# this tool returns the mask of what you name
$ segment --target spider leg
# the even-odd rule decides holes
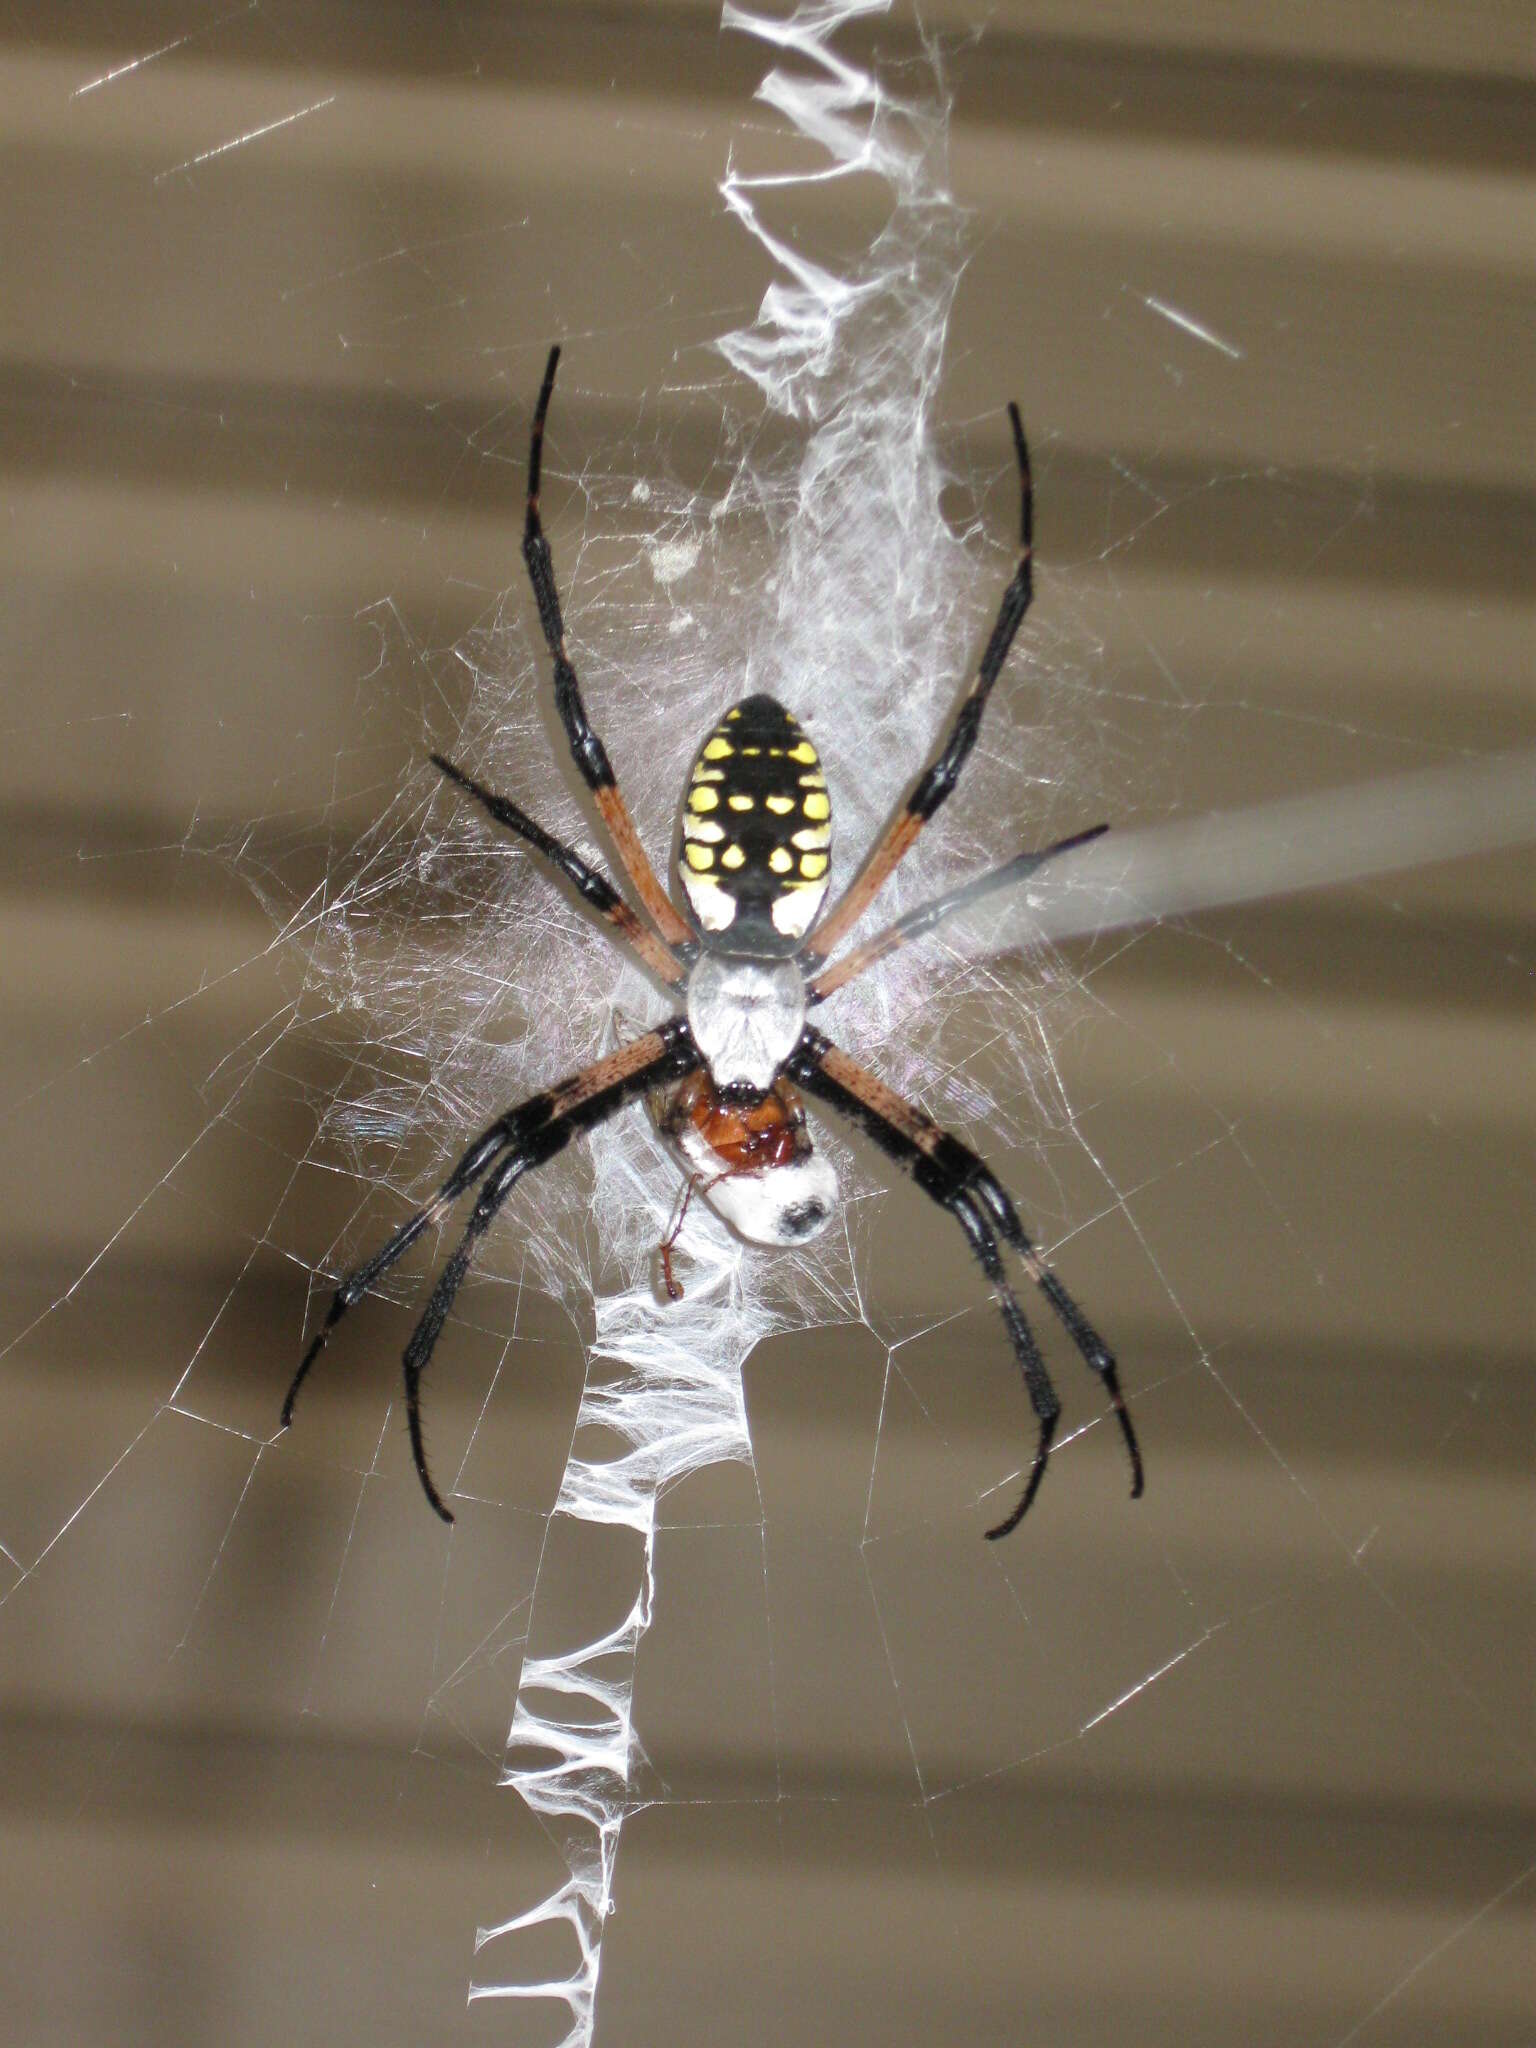
[[[686,971],[682,962],[635,913],[610,880],[571,848],[545,830],[516,804],[490,791],[442,755],[434,752],[430,758],[444,776],[478,801],[495,821],[525,841],[574,886],[578,893],[666,984],[675,988],[683,982]]]
[[[951,795],[978,735],[986,703],[1032,599],[1032,550],[1033,504],[1029,455],[1017,405],[1008,405],[1021,486],[1021,540],[1017,567],[1004,592],[997,617],[973,681],[956,712],[940,754],[920,777],[905,805],[846,892],[811,934],[800,958],[809,969],[824,958],[856,922],[917,839],[924,826]]]
[[[648,1088],[684,1077],[699,1063],[685,1019],[678,1017],[613,1052],[505,1114],[476,1140],[430,1202],[400,1226],[374,1257],[344,1277],[337,1288],[325,1322],[304,1357],[284,1400],[280,1424],[289,1427],[298,1390],[340,1318],[443,1212],[491,1168],[462,1237],[438,1279],[403,1355],[408,1422],[416,1470],[430,1503],[444,1520],[454,1520],[431,1480],[426,1461],[419,1407],[419,1384],[478,1243],[518,1179],[556,1155],[578,1134],[595,1127]]]
[[[558,345],[550,351],[532,422],[523,551],[546,644],[554,663],[555,701],[576,765],[591,792],[611,836],[614,847],[660,937],[670,946],[690,945],[694,938],[655,874],[618,787],[607,753],[586,712],[576,671],[570,659],[550,548],[542,526],[539,505],[543,433],[560,354]]]
[[[1059,856],[1102,836],[1110,829],[1105,823],[1059,840],[1041,850],[1022,852],[995,868],[903,915],[859,948],[831,965],[813,980],[808,991],[809,1004],[817,1004],[899,948],[925,935],[954,911],[1022,881]]]
[[[1035,1451],[1020,1499],[1008,1518],[985,1532],[989,1540],[997,1540],[1011,1533],[1025,1515],[1043,1479],[1060,1413],[1060,1403],[1029,1324],[1007,1282],[995,1236],[976,1203],[962,1190],[943,1203],[960,1224],[978,1260],[992,1284],[1039,1426]]]
[[[451,1524],[455,1518],[442,1499],[428,1471],[420,1409],[420,1383],[459,1288],[468,1272],[476,1247],[522,1174],[564,1146],[569,1130],[549,1152],[520,1151],[501,1163],[487,1178],[460,1241],[438,1278],[402,1357],[409,1436],[418,1477],[429,1502],[440,1518]]]
[[[999,1302],[1040,1426],[1040,1436],[1023,1496],[1011,1517],[987,1534],[993,1538],[1008,1534],[1026,1512],[1041,1482],[1059,1410],[1054,1390],[1023,1314],[1004,1282],[997,1241],[1003,1239],[1017,1254],[1087,1364],[1105,1385],[1131,1461],[1133,1498],[1142,1495],[1144,1478],[1140,1449],[1120,1386],[1114,1356],[1024,1231],[1012,1201],[980,1157],[844,1053],[814,1027],[807,1027],[784,1072],[808,1093],[845,1116],[910,1173],[926,1194],[955,1216],[999,1296]]]
[[[478,1136],[429,1202],[396,1228],[382,1248],[364,1263],[346,1274],[336,1287],[325,1319],[305,1354],[284,1397],[279,1426],[285,1430],[291,1425],[295,1403],[303,1384],[339,1321],[374,1284],[481,1176],[508,1142],[507,1119],[503,1116]]]

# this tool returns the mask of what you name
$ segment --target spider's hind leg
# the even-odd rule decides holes
[[[629,945],[658,977],[672,987],[679,986],[686,976],[683,962],[628,905],[608,877],[540,825],[512,801],[486,788],[440,753],[433,752],[430,759],[446,778],[480,803],[492,819],[532,847],[573,886],[582,899]]]
[[[1008,408],[1019,478],[1021,507],[1019,552],[1013,577],[1005,589],[994,625],[969,689],[957,708],[939,754],[923,772],[902,808],[873,849],[851,885],[811,933],[800,956],[808,969],[819,965],[860,918],[934,815],[951,796],[976,742],[986,706],[1033,596],[1033,496],[1030,460],[1018,407],[1011,403]]]
[[[576,765],[606,825],[615,850],[661,940],[671,948],[690,947],[694,936],[663,888],[642,845],[602,742],[588,715],[568,645],[551,550],[541,519],[540,498],[544,430],[560,355],[558,344],[549,353],[531,426],[523,551],[542,631],[553,664],[555,705]]]

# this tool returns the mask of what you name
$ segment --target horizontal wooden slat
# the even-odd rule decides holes
[[[579,1398],[591,1301],[541,1295],[525,1262],[541,1201],[515,1198],[435,1357],[424,1409],[433,1464],[460,1511],[448,1533],[420,1499],[400,1411],[399,1358],[439,1242],[357,1309],[279,1440],[276,1409],[336,1268],[392,1226],[466,1133],[374,1118],[359,1171],[322,1119],[417,1068],[274,937],[346,874],[350,848],[455,733],[470,690],[453,650],[506,606],[508,691],[548,694],[518,552],[529,410],[548,341],[566,341],[543,493],[577,650],[610,653],[601,603],[645,597],[638,510],[585,492],[610,474],[719,493],[722,409],[748,407],[709,338],[753,318],[770,270],[719,202],[722,171],[801,161],[749,96],[770,59],[703,0],[354,6],[14,1],[0,33],[5,238],[0,347],[0,1805],[8,1840],[6,2025],[26,2042],[552,2041],[546,2014],[464,2004],[475,1931],[559,1880],[547,1838],[496,1780],[525,1646],[635,1599],[642,1563],[628,1534],[579,1548],[569,1604],[545,1549]],[[1032,1431],[1000,1322],[959,1234],[865,1148],[849,1163],[858,1277],[827,1328],[771,1336],[743,1376],[756,1465],[699,1471],[660,1503],[654,1620],[640,1651],[635,1789],[604,1946],[597,2048],[732,2042],[1238,2042],[1513,2048],[1533,2031],[1522,1877],[1530,1862],[1531,851],[1517,848],[1067,946],[1048,974],[1008,981],[1036,1061],[1023,1087],[1003,1006],[958,1008],[917,1073],[925,1101],[967,1123],[1118,1354],[1148,1463],[1138,1503],[1096,1385],[1042,1321],[1065,1420],[1041,1500],[1006,1545],[980,1534],[1017,1490]],[[976,225],[947,351],[937,425],[979,594],[998,580],[1016,518],[1004,401],[1022,402],[1035,458],[1039,587],[992,743],[998,850],[1105,816],[1120,831],[1482,759],[1532,744],[1531,43],[1522,10],[1485,1],[1006,1],[932,0],[954,95],[951,178]],[[423,986],[497,965],[465,903],[539,906],[552,946],[588,944],[577,910],[438,794],[427,817],[452,874],[393,897]],[[803,251],[856,250],[884,215],[867,181],[840,180],[794,201]],[[605,662],[591,692],[616,761],[666,763],[643,681]],[[545,705],[519,794],[595,845]],[[483,1018],[486,1102],[540,1069],[512,991]],[[636,808],[658,858],[672,828],[673,783],[657,767]],[[837,785],[860,769],[828,680],[825,746]],[[843,45],[917,55],[902,7]],[[636,565],[596,590],[580,549],[614,537]],[[909,1023],[867,1020],[874,1064],[902,1070]],[[754,420],[760,455],[787,454],[799,429]],[[722,585],[769,566],[725,550]]]

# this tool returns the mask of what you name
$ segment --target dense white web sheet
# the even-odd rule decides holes
[[[1086,1301],[1107,1268],[1125,1273],[1120,1341],[1160,1503],[1126,1506],[1093,1388],[1053,1349],[1069,1423],[1029,1544],[984,1550],[978,1532],[1015,1490],[1029,1434],[1023,1406],[990,1405],[982,1434],[952,1422],[956,1374],[1007,1381],[1005,1344],[961,1249],[907,1226],[941,1283],[897,1269],[891,1196],[867,1159],[826,1134],[850,1199],[843,1226],[803,1254],[747,1254],[695,1203],[678,1246],[685,1301],[659,1304],[653,1263],[679,1188],[641,1116],[624,1117],[518,1194],[442,1347],[426,1397],[434,1469],[461,1516],[428,1594],[397,1596],[401,1552],[438,1541],[380,1397],[362,1428],[301,1409],[298,1436],[270,1441],[281,1384],[232,1386],[225,1360],[265,1268],[317,1266],[309,1327],[335,1274],[370,1248],[491,1114],[662,1013],[657,995],[538,874],[420,768],[401,786],[373,768],[378,699],[592,854],[595,830],[554,775],[542,653],[518,578],[449,646],[387,586],[362,619],[377,659],[357,669],[357,733],[333,760],[338,816],[367,793],[377,823],[314,863],[281,791],[250,833],[214,847],[272,912],[271,946],[216,946],[192,974],[175,958],[151,1011],[40,1084],[53,1100],[112,1086],[116,1053],[145,1039],[174,1063],[181,1012],[276,966],[275,990],[199,1073],[204,1110],[73,1273],[25,1301],[3,1338],[21,1370],[68,1336],[154,1218],[218,1217],[247,1248],[165,1339],[171,1364],[135,1415],[111,1409],[86,1464],[58,1474],[0,1527],[14,1643],[45,1642],[49,1617],[96,1596],[129,1643],[116,1550],[174,1580],[174,1632],[125,1653],[120,1703],[145,1711],[240,1664],[250,1706],[350,1726],[343,1666],[366,1644],[379,1686],[359,1718],[396,1736],[404,1716],[433,1786],[501,1766],[555,1852],[545,1893],[506,1897],[489,1871],[455,1964],[479,2001],[536,2001],[528,2039],[623,2040],[636,1948],[597,1987],[615,1901],[642,1925],[646,1862],[619,1859],[635,1817],[718,1816],[745,1795],[712,1782],[704,1739],[720,1699],[647,1717],[647,1633],[695,1597],[705,1551],[736,1560],[721,1636],[754,1638],[736,1701],[770,1767],[746,1797],[801,1827],[840,1711],[905,1790],[893,1861],[966,1906],[949,1872],[970,1796],[1085,1749],[1108,1776],[1124,1756],[1105,1732],[1222,1642],[1317,1629],[1282,1582],[1263,1587],[1180,1542],[1177,1477],[1156,1464],[1159,1405],[1186,1400],[1262,1448],[1251,1513],[1277,1523],[1310,1591],[1337,1583],[1407,1676],[1460,1695],[1471,1658],[1421,1617],[1399,1554],[1378,1572],[1362,1507],[1292,1452],[1203,1287],[1194,1240],[1210,1208],[1232,1202],[1271,1245],[1244,1284],[1255,1330],[1310,1286],[1341,1343],[1365,1326],[1292,1157],[1260,1153],[1222,1053],[1175,1074],[1176,1113],[1131,1139],[1125,1099],[1170,1065],[1155,1004],[1132,1014],[1102,987],[1122,948],[1203,908],[1401,865],[1405,829],[1441,859],[1529,834],[1529,757],[1442,757],[1333,725],[1349,813],[1232,808],[1216,854],[1209,823],[1179,824],[1177,675],[1160,760],[1127,760],[1107,640],[1143,627],[1117,582],[1127,541],[1167,505],[1130,517],[1076,579],[1066,622],[1025,633],[963,790],[890,889],[871,927],[1008,852],[1109,815],[1132,819],[1072,874],[951,929],[829,1005],[827,1028],[900,1088],[1030,1174],[1028,1217]],[[804,6],[781,28],[727,8],[731,27],[779,45],[763,121],[734,142],[723,201],[775,265],[763,306],[689,318],[662,395],[609,387],[604,445],[582,445],[561,396],[592,390],[573,334],[551,420],[545,500],[585,689],[658,862],[697,737],[731,696],[769,688],[813,726],[835,796],[843,880],[917,767],[985,631],[1009,561],[983,534],[1011,529],[1011,477],[974,463],[953,480],[935,435],[946,325],[974,231],[950,194],[945,115],[930,76],[875,79],[839,55],[838,27],[879,5]],[[865,1431],[834,1565],[813,1563],[775,1502],[795,1436],[780,1387],[806,1389],[771,1338],[836,1327],[870,1398]],[[263,1671],[238,1619],[262,1551],[294,1540],[282,1505],[317,1461],[333,1519],[325,1611],[302,1618],[309,1657],[297,1691]],[[347,1324],[325,1366],[385,1382],[425,1283],[415,1260]],[[464,438],[463,461],[518,475],[542,333]],[[839,1701],[793,1619],[824,1571],[860,1617],[842,1648],[861,1681]],[[563,1471],[491,1469],[520,1403],[574,1392]],[[1459,1921],[1383,1942],[1380,2005],[1520,1881],[1502,1871]],[[830,177],[869,181],[868,247],[819,251],[805,196]],[[175,181],[326,116],[321,93],[164,166]],[[706,386],[722,424],[702,480],[670,445],[666,397]],[[179,1463],[219,1464],[226,1513],[190,1532],[174,1514]],[[1152,290],[1136,303],[1222,364],[1244,359],[1244,343]],[[1521,1746],[1491,1698],[1471,1696],[1462,1726],[1487,1742],[1489,1797]],[[316,1237],[306,1183],[342,1170],[358,1195],[334,1245]],[[741,1466],[742,1490],[668,1517],[667,1492],[721,1464]],[[1272,972],[1232,931],[1189,940],[1241,983]],[[1306,1018],[1273,986],[1270,1091]],[[1088,969],[1042,941],[1119,931]],[[346,347],[409,352],[385,312]],[[434,262],[403,230],[383,236],[385,266]],[[1134,474],[1105,482],[1105,528],[1140,492]],[[595,1615],[572,1590],[587,1579],[624,1597]],[[480,333],[522,316],[501,304],[472,310]],[[1406,1148],[1432,1161],[1432,1103]],[[1075,1064],[1062,1048],[1095,1035],[1106,1055]],[[446,321],[452,292],[432,282],[428,316]],[[1193,871],[1168,839],[1204,835]],[[132,1534],[157,1499],[156,1541]],[[176,851],[210,850],[195,821]]]

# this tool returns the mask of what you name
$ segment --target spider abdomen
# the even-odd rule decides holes
[[[810,929],[826,892],[830,864],[831,815],[825,775],[817,751],[793,715],[767,694],[757,694],[731,708],[706,739],[694,761],[684,801],[679,871],[688,899],[706,934],[726,934],[733,953],[772,957],[791,953]]]

